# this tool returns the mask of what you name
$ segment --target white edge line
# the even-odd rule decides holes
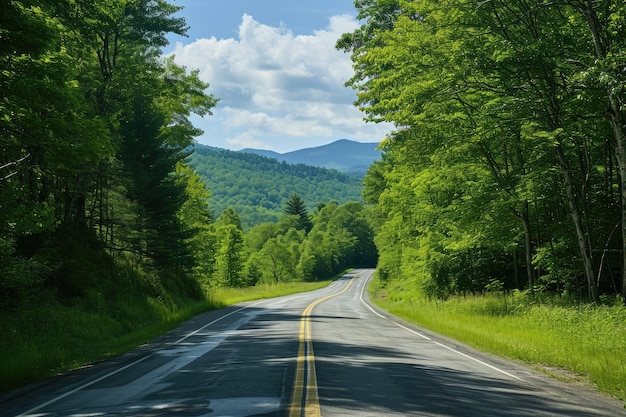
[[[56,402],[81,390],[95,384],[137,364],[153,356],[155,354],[150,354],[127,365],[121,368],[119,368],[97,379],[76,388],[35,407],[20,414],[17,417],[27,416],[33,412]]]
[[[476,358],[461,352],[443,344],[435,341],[432,342],[437,345],[458,354],[459,355],[472,360],[489,368],[499,372],[510,377],[523,382],[524,380],[508,372],[487,363],[480,360]]]
[[[237,313],[241,311],[258,305],[268,300],[264,300],[240,308],[222,316],[203,326],[191,332],[177,341],[172,344],[176,345],[182,343],[183,341],[210,326],[224,319],[225,318]]]
[[[383,319],[389,321],[395,325],[437,345],[461,356],[476,362],[491,369],[501,373],[508,376],[512,378],[523,382],[524,380],[508,372],[491,365],[472,356],[468,355],[446,345],[436,341],[434,341],[430,338],[416,331],[409,328],[386,317],[382,315],[376,311],[369,305],[364,300],[363,296],[366,286],[364,283],[361,290],[360,298],[361,302],[371,311],[378,316]],[[365,279],[364,282],[368,282]]]
[[[90,386],[102,381],[143,361],[154,356],[154,353],[145,356],[121,368],[119,368],[88,383],[82,385],[61,395],[53,398],[48,401],[26,411],[16,416],[17,417],[25,417],[36,411],[37,411],[62,399],[69,396]],[[245,306],[222,316],[205,325],[200,328],[193,331],[172,344],[176,345],[179,344],[188,338],[196,334],[206,328],[216,323],[229,316],[248,308],[256,306],[268,300],[264,300],[256,303]]]

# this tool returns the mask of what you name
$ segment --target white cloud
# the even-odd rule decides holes
[[[230,145],[234,147],[242,149],[244,148],[261,149],[265,149],[268,145],[260,141],[255,139],[252,132],[248,131],[236,137],[231,138],[227,138],[226,142]]]
[[[252,16],[244,14],[239,29],[238,39],[199,39],[187,45],[177,44],[173,52],[179,65],[200,69],[200,77],[211,85],[211,92],[221,100],[214,112],[224,125],[224,129],[229,135],[228,143],[234,146],[275,148],[270,142],[271,137],[326,137],[330,139],[351,138],[370,141],[380,140],[390,128],[366,126],[362,120],[363,115],[351,104],[355,98],[354,91],[343,86],[344,82],[352,76],[352,66],[348,55],[335,49],[335,44],[341,34],[352,31],[359,26],[355,19],[348,15],[330,17],[328,27],[308,35],[296,35],[285,27],[271,27],[255,21]],[[377,137],[361,137],[368,135]]]
[[[246,110],[228,108],[224,110],[229,114],[226,120],[226,124],[231,127],[236,127],[247,126],[260,132],[264,131],[273,135],[282,135],[295,137],[318,136],[328,136],[332,134],[332,130],[326,125],[318,123],[318,118],[311,114],[306,117],[301,116],[296,112],[274,116],[261,112],[254,113]]]

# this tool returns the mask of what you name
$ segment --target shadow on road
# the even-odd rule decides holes
[[[199,323],[209,323],[214,313],[198,316],[175,331],[129,355],[109,361],[83,373],[86,378],[94,379],[142,355],[150,355],[148,359],[124,372],[96,383],[51,406],[48,415],[105,415],[145,416],[282,415],[291,395],[299,342],[297,330],[302,308],[284,309],[251,307],[220,324],[186,337],[190,329],[199,329]],[[451,367],[428,365],[418,342],[409,349],[399,347],[393,337],[378,346],[371,346],[350,334],[338,342],[322,336],[313,343],[316,360],[317,382],[321,407],[328,415],[367,416],[401,415],[406,416],[549,416],[576,417],[622,415],[619,410],[600,404],[581,404],[572,392],[554,389],[555,385],[534,386],[529,383],[481,375]],[[365,319],[349,314],[311,315],[316,330],[316,323],[337,326],[351,323],[346,329],[357,329],[365,325]],[[52,391],[63,392],[60,384],[44,394],[33,392],[27,401],[40,401],[42,397],[49,398]],[[221,338],[214,348],[198,355],[198,346],[214,343],[216,337]],[[144,377],[155,370],[164,369],[151,380]],[[78,383],[80,372],[72,375],[71,383]],[[244,315],[250,319],[240,325],[236,324]],[[174,343],[186,336],[184,342]],[[173,366],[177,361],[185,365]]]

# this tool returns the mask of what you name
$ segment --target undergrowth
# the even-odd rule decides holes
[[[20,310],[9,315],[3,315],[3,319],[0,323],[0,355],[3,359],[3,365],[0,369],[0,391],[4,391],[97,361],[120,353],[142,344],[171,329],[192,316],[215,306],[211,303],[190,300],[188,305],[170,309],[156,299],[145,297],[132,299],[128,304],[117,303],[114,315],[109,311],[90,311],[82,306],[68,306],[55,302],[43,303],[34,308]]]

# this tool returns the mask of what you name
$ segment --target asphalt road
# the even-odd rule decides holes
[[[554,381],[520,365],[482,354],[406,323],[367,304],[364,287],[373,270],[356,270],[322,290],[239,305],[197,316],[176,330],[132,352],[56,378],[0,396],[0,416],[155,416],[360,416],[565,416],[569,417],[626,415],[623,403],[603,397],[585,388]]]

